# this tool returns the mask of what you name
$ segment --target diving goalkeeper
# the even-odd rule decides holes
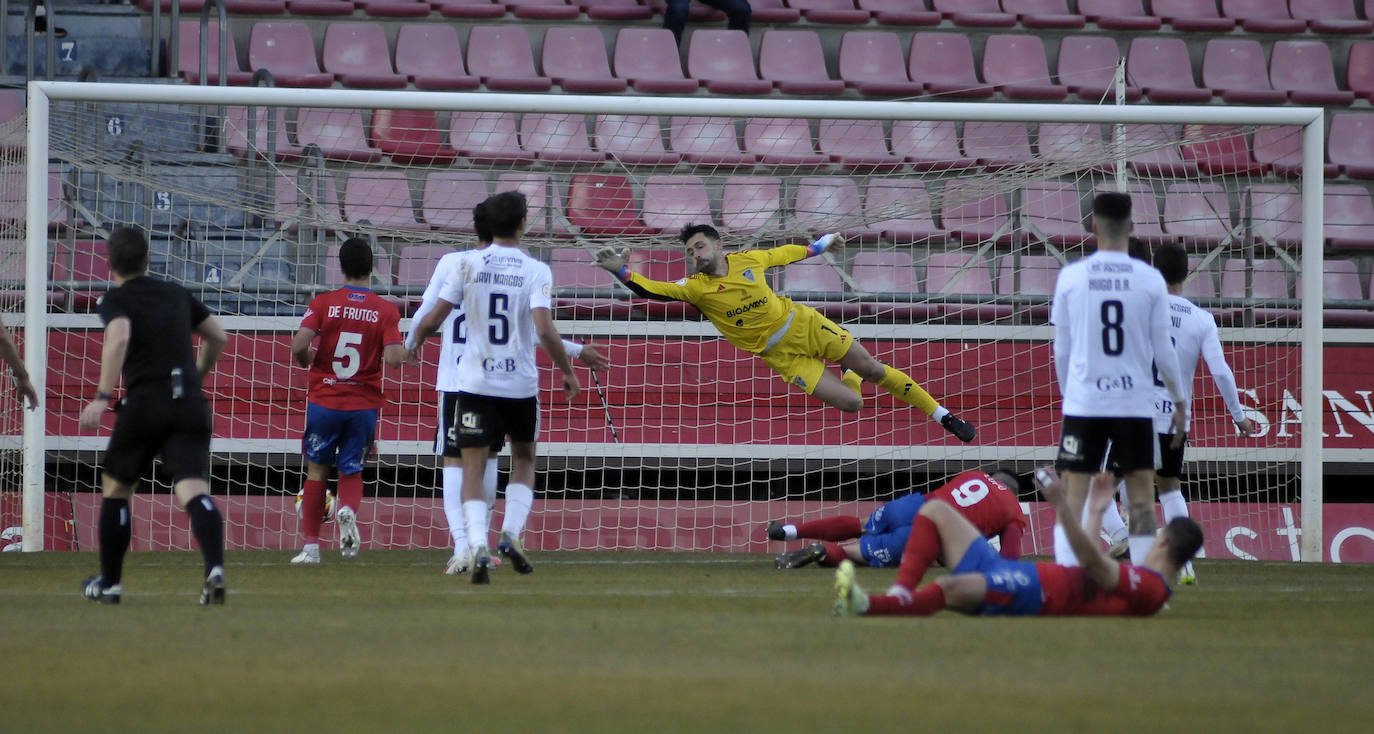
[[[612,273],[635,294],[655,300],[688,302],[700,310],[731,344],[757,355],[785,381],[843,412],[858,412],[862,406],[860,384],[863,379],[881,386],[900,400],[920,409],[965,443],[975,439],[975,426],[951,414],[906,374],[878,361],[846,331],[810,306],[794,303],[772,291],[764,277],[768,267],[790,264],[845,244],[839,234],[826,234],[808,246],[789,244],[765,250],[748,250],[725,255],[718,231],[707,224],[685,226],[679,235],[695,274],[673,283],[652,280],[631,272],[626,265],[627,251],[604,248],[597,252],[597,264]],[[845,369],[842,378],[826,369],[826,361],[837,362]]]

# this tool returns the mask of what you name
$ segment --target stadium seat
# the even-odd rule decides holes
[[[111,281],[107,258],[107,243],[103,241],[80,240],[70,244],[60,243],[54,249],[51,277],[54,282],[73,281],[92,281],[97,284]],[[99,290],[76,290],[71,293],[69,302],[71,310],[78,312],[90,311],[95,305],[105,289],[100,287]]]
[[[703,180],[697,176],[650,176],[644,182],[642,219],[645,224],[663,234],[676,234],[685,226],[692,224],[716,224],[711,213],[707,191]]]
[[[615,175],[579,174],[571,177],[567,202],[567,214],[569,222],[585,236],[636,236],[657,234],[657,230],[645,225],[639,218],[640,209],[635,203],[634,192],[627,177]]]
[[[480,85],[480,79],[468,74],[464,65],[461,48],[456,29],[451,25],[439,23],[402,24],[397,31],[395,53],[395,66],[398,73],[406,75],[415,88],[427,90],[460,91],[477,89]]]
[[[867,96],[919,96],[925,85],[910,80],[906,70],[906,65],[900,41],[896,33],[881,31],[849,31],[842,36],[838,59],[839,75],[846,85]]]
[[[613,62],[614,75],[625,80],[638,92],[657,93],[689,94],[695,92],[700,86],[700,81],[684,77],[676,44],[671,31],[666,29],[622,28],[617,33]]]
[[[453,248],[440,245],[411,245],[401,250],[397,259],[395,275],[397,286],[416,288],[426,288],[438,262],[444,255],[454,252]],[[413,308],[420,304],[422,293],[407,298],[408,305]]]
[[[797,22],[801,17],[801,10],[794,7],[790,7],[782,0],[750,0],[751,18],[751,24],[784,24]]]
[[[1374,178],[1374,115],[1355,113],[1336,113],[1331,116],[1330,130],[1328,136],[1328,157],[1331,162],[1340,166],[1345,175],[1354,178],[1369,179]]]
[[[359,4],[367,16],[374,17],[382,17],[393,18],[397,17],[412,18],[426,17],[430,12],[430,3],[426,0],[364,0]]]
[[[865,300],[861,305],[862,315],[884,321],[926,321],[941,314],[941,306],[911,299],[923,293],[912,255],[907,251],[892,251],[888,252],[860,252],[854,256],[851,268],[852,281],[869,297],[878,300]]]
[[[517,18],[536,20],[567,20],[576,18],[581,12],[577,4],[569,5],[567,0],[502,0]]]
[[[972,51],[968,37],[960,33],[917,32],[912,35],[908,64],[908,73],[912,81],[924,84],[931,94],[959,97],[991,97],[995,90],[979,81],[976,74]]]
[[[1215,280],[1215,271],[1210,267],[1205,268],[1201,266],[1202,258],[1190,257],[1188,261],[1188,269],[1189,275],[1185,277],[1182,294],[1185,298],[1193,299],[1206,298],[1215,298],[1217,294],[1217,286]]]
[[[1305,20],[1295,18],[1289,13],[1288,0],[1221,0],[1221,11],[1223,16],[1233,19],[1247,32],[1264,33],[1300,34],[1306,30],[1307,24]]]
[[[467,41],[467,67],[472,74],[479,77],[489,91],[546,92],[552,88],[552,81],[536,73],[529,37],[525,27],[518,25],[479,25],[471,28]]]
[[[1037,138],[1037,149],[1041,158],[1056,163],[1074,163],[1079,171],[1098,170],[1106,170],[1109,159],[1103,139],[1100,126],[1094,123],[1042,123],[1039,127]]]
[[[903,159],[889,151],[881,120],[837,120],[821,119],[818,124],[818,142],[821,153],[829,157],[830,161],[850,170],[896,169],[903,164]]]
[[[638,0],[579,0],[579,5],[583,13],[593,20],[638,20],[647,19],[652,16],[652,9]]]
[[[533,162],[535,156],[521,148],[513,114],[501,112],[455,112],[451,114],[449,144],[463,157],[482,164],[518,165]]]
[[[598,115],[595,120],[593,136],[596,149],[603,152],[611,159],[627,165],[671,166],[676,164],[682,159],[680,154],[666,151],[659,119],[654,116],[610,115]]]
[[[1342,301],[1362,301],[1366,299],[1360,277],[1358,263],[1353,260],[1341,260],[1325,259],[1323,263],[1323,302]],[[1324,326],[1331,328],[1367,328],[1374,325],[1374,312],[1364,308],[1342,308],[1324,307],[1322,313]],[[1299,299],[1303,297],[1302,277],[1298,276],[1295,280],[1295,297]]]
[[[1336,82],[1331,52],[1326,43],[1321,41],[1280,41],[1273,44],[1269,68],[1271,81],[1275,89],[1286,92],[1290,100],[1299,104],[1330,105],[1348,106],[1354,100],[1355,92],[1339,89]]]
[[[1143,240],[1146,244],[1154,246],[1175,238],[1165,233],[1162,227],[1161,215],[1156,192],[1148,183],[1129,183],[1124,191],[1132,197],[1132,235]],[[1118,191],[1117,186],[1102,184],[1095,188],[1094,195],[1108,191]]]
[[[996,293],[987,263],[981,254],[958,252],[938,252],[930,254],[926,262],[926,292],[934,296],[977,296],[990,299]],[[951,302],[940,306],[939,312],[947,320],[961,322],[986,322],[1009,317],[1012,313],[1011,306],[965,302]]]
[[[489,194],[487,183],[481,173],[468,171],[432,171],[426,176],[422,196],[421,212],[425,222],[431,228],[443,231],[473,232],[473,208],[487,198]]]
[[[1145,12],[1141,0],[1077,0],[1077,11],[1085,15],[1088,21],[1103,29],[1140,31],[1157,30],[1162,26],[1162,20]]]
[[[563,91],[573,93],[599,93],[620,92],[626,90],[627,82],[612,76],[603,38],[600,29],[592,26],[575,26],[571,27],[553,27],[546,30],[541,53],[541,61],[543,73],[561,87]]]
[[[419,164],[426,165],[451,163],[458,153],[444,145],[436,113],[430,110],[401,110],[381,109],[372,111],[371,124],[371,142],[396,163],[404,165]]]
[[[1301,153],[1302,137],[1302,128],[1286,126],[1264,126],[1256,129],[1253,142],[1255,162],[1265,166],[1279,176],[1288,177],[1298,177],[1301,173],[1302,157]],[[1328,163],[1323,166],[1324,176],[1328,178],[1336,176],[1340,169],[1337,165]]]
[[[1222,265],[1220,297],[1225,298],[1292,299],[1289,283],[1289,274],[1280,260],[1255,259],[1249,262],[1243,259],[1227,259]],[[1298,309],[1268,306],[1261,306],[1253,309],[1255,325],[1290,325],[1296,323],[1299,317]]]
[[[178,73],[188,84],[200,84],[200,25],[198,21],[180,21],[178,37]],[[209,22],[207,30],[207,80],[210,85],[219,84],[219,22]],[[252,73],[241,69],[232,31],[228,35],[228,45],[226,50],[227,82],[231,85],[245,85],[251,81]]]
[[[1094,238],[1085,225],[1085,219],[1077,186],[1071,182],[1038,182],[1027,185],[1021,192],[1022,225],[1026,235],[1031,241],[1062,248],[1082,245],[1091,242]]]
[[[884,240],[900,246],[920,244],[939,244],[945,241],[948,232],[934,223],[934,212],[925,183],[915,178],[874,178],[869,179],[865,194],[864,209],[865,230],[872,234],[878,234]]]
[[[942,206],[941,221],[952,237],[956,238],[968,245],[982,244],[990,241],[1000,245],[1011,244],[1015,233],[1008,198],[1005,194],[985,192],[980,184],[951,181],[946,183],[942,192]]]
[[[560,191],[558,186],[551,185],[550,175],[542,173],[521,173],[510,172],[501,174],[493,190],[497,191],[518,191],[526,196],[528,228],[526,233],[564,235],[570,233]]]
[[[1265,167],[1254,159],[1248,138],[1243,127],[1189,124],[1183,126],[1183,139],[1197,142],[1184,142],[1180,147],[1180,154],[1184,160],[1194,162],[1203,173],[1210,175],[1226,174],[1257,175],[1265,172]]]
[[[1128,83],[1139,86],[1151,102],[1205,103],[1212,98],[1212,91],[1207,88],[1199,88],[1194,81],[1192,66],[1185,41],[1179,38],[1137,37],[1130,44],[1127,57],[1127,71]]]
[[[1287,100],[1287,93],[1274,89],[1269,79],[1264,51],[1257,40],[1213,39],[1207,42],[1203,55],[1202,78],[1203,85],[1212,88],[1225,102],[1237,104],[1281,104]]]
[[[269,124],[269,108],[263,107],[246,108],[239,106],[226,107],[224,123],[224,139],[227,150],[240,158],[249,154],[248,133],[249,108],[253,113],[254,125],[252,151],[259,158],[277,160],[290,160],[300,157],[303,152],[301,147],[294,144],[288,135],[286,121],[288,110],[280,107],[274,108],[271,116],[275,121],[275,135],[269,146],[268,134]]]
[[[734,176],[726,179],[722,187],[722,211],[721,222],[724,229],[730,233],[741,234],[751,233],[764,235],[778,233],[782,228],[781,179],[772,177]]]
[[[908,0],[856,0],[857,7],[870,12],[876,22],[881,25],[920,26],[933,26],[941,23],[941,14],[937,11],[926,10],[924,3],[915,4]]]
[[[957,26],[978,27],[1006,27],[1015,26],[1017,19],[1013,13],[1003,12],[998,0],[932,0],[932,9],[941,12],[943,17]]]
[[[758,63],[761,77],[769,81],[783,94],[835,96],[843,92],[845,82],[831,79],[827,71],[825,56],[818,34],[814,31],[794,31],[768,30],[763,33],[759,53]]]
[[[864,24],[869,22],[870,16],[869,11],[856,9],[853,0],[788,0],[788,6],[801,11],[802,15],[808,22],[822,24]]]
[[[1197,31],[1209,33],[1224,33],[1233,30],[1235,26],[1235,19],[1221,16],[1215,2],[1197,2],[1197,0],[1150,0],[1152,14],[1159,17],[1172,28],[1177,31]]]
[[[1323,207],[1323,233],[1327,247],[1337,250],[1350,250],[1369,251],[1374,250],[1374,203],[1367,188],[1359,185],[1329,185],[1324,188]]]
[[[1081,100],[1091,102],[1116,99],[1115,70],[1120,54],[1116,41],[1110,37],[1092,36],[1069,36],[1062,40],[1058,56],[1057,76],[1060,83]],[[1136,101],[1142,96],[1140,87],[1128,84],[1126,88],[1126,101]]]
[[[691,0],[689,8],[689,20],[693,22],[718,22],[726,20],[725,13],[705,5],[697,0]],[[666,0],[648,0],[653,12],[660,15],[664,15],[666,8]]]
[[[345,187],[343,212],[345,223],[356,224],[366,221],[379,230],[397,229],[412,230],[423,228],[416,220],[410,183],[402,171],[354,171],[349,174]]]
[[[998,258],[997,294],[1003,296],[1028,296],[1044,298],[1045,303],[1021,304],[1013,307],[1017,319],[1024,322],[1042,323],[1048,320],[1050,309],[1049,300],[1053,295],[1061,264],[1055,257],[1046,255],[1011,254]]]
[[[684,278],[689,274],[682,250],[645,250],[636,249],[631,252],[628,262],[630,269],[654,280],[672,282]],[[697,309],[689,304],[679,302],[645,301],[637,297],[631,306],[635,314],[650,320],[701,319],[701,314]]]
[[[522,145],[526,152],[535,155],[538,160],[559,165],[602,162],[606,159],[606,153],[591,150],[584,114],[555,114],[527,113],[521,118],[520,135]]]
[[[964,123],[962,143],[965,157],[975,159],[978,165],[988,170],[996,170],[1023,165],[1033,160],[1026,123],[1016,122],[994,122],[971,120]]]
[[[1006,13],[1015,13],[1021,25],[1027,28],[1055,28],[1076,29],[1084,27],[1086,20],[1083,15],[1070,12],[1068,2],[1064,0],[1002,0],[1001,7]]]
[[[288,231],[296,231],[302,224],[336,231],[342,224],[341,208],[334,176],[326,170],[307,167],[299,169],[279,169],[275,176],[274,191],[274,217],[279,226]]]
[[[970,169],[978,165],[976,160],[965,157],[961,151],[955,126],[952,121],[919,121],[897,120],[892,123],[891,146],[894,155],[901,156],[917,171],[938,171],[950,169]]]
[[[758,160],[757,154],[741,152],[733,117],[673,117],[670,124],[670,148],[689,162],[708,165],[732,166],[753,164]]]
[[[840,231],[846,238],[856,239],[865,233],[858,226],[861,219],[861,208],[858,188],[855,180],[850,178],[829,176],[801,178],[796,184],[794,192],[794,228],[811,236]]]
[[[1232,214],[1227,194],[1219,184],[1191,183],[1173,183],[1166,186],[1162,222],[1163,228],[1168,234],[1181,238],[1186,246],[1196,248],[1210,248],[1234,243],[1236,232],[1232,226]]]
[[[302,149],[315,144],[326,159],[345,160],[359,162],[373,162],[380,159],[381,153],[367,144],[361,113],[356,109],[328,108],[303,108],[298,111],[296,127],[296,142]]]
[[[1054,84],[1050,79],[1044,46],[1039,36],[1016,34],[994,34],[987,37],[982,59],[983,79],[1009,99],[1046,100],[1061,100],[1067,97],[1068,91],[1065,87]]]
[[[287,10],[289,15],[296,16],[339,16],[352,15],[354,9],[352,0],[287,0]]]
[[[1289,0],[1289,11],[1293,17],[1306,20],[1313,33],[1326,34],[1368,34],[1374,31],[1374,19],[1359,19],[1352,0]]]
[[[1374,41],[1364,41],[1351,44],[1346,67],[1347,86],[1356,96],[1368,101],[1374,102]]]
[[[1182,158],[1177,144],[1180,139],[1178,126],[1168,125],[1140,124],[1127,126],[1125,133],[1125,143],[1129,148],[1142,147],[1151,147],[1143,152],[1128,158],[1127,164],[1137,175],[1175,177],[1196,175],[1198,166],[1193,162]]]
[[[26,170],[24,166],[11,165],[0,169],[0,221],[22,228],[27,219]],[[68,209],[63,198],[61,169],[54,165],[49,165],[48,170],[47,199],[48,229],[56,229],[70,222]]]
[[[1292,249],[1300,245],[1302,234],[1301,197],[1296,185],[1253,185],[1246,190],[1245,197],[1246,212],[1250,223],[1250,235],[1259,245],[1279,249]]]
[[[506,6],[499,0],[430,0],[435,8],[439,10],[441,15],[448,18],[481,19],[500,18],[506,14]]]
[[[852,320],[861,314],[861,304],[844,301],[844,284],[836,268],[819,257],[790,264],[783,272],[781,293],[795,301],[815,308],[828,318],[840,321]]]
[[[262,15],[275,15],[284,13],[286,9],[285,0],[224,0],[225,8],[229,14]]]
[[[381,25],[374,23],[332,23],[326,28],[323,46],[323,67],[325,71],[333,73],[344,86],[352,88],[387,89],[404,88],[407,84],[407,76],[394,72],[386,34]]]
[[[330,87],[334,80],[334,75],[321,70],[316,59],[315,45],[308,26],[300,22],[259,22],[254,24],[250,32],[250,45],[248,55],[249,68],[254,71],[265,68],[271,72],[276,85],[291,87]]]
[[[628,301],[611,296],[617,287],[615,278],[603,269],[594,264],[592,254],[582,249],[553,249],[550,260],[555,296],[555,310],[559,318],[627,318],[631,313],[631,307]],[[587,291],[605,291],[606,297],[569,296],[564,294]]]
[[[773,86],[771,82],[760,78],[755,68],[753,54],[747,35],[742,31],[733,30],[719,31],[698,30],[692,34],[689,44],[687,60],[687,73],[691,78],[701,81],[710,92],[718,94],[745,94],[756,95],[767,94]]]
[[[744,138],[744,150],[757,155],[764,164],[780,166],[824,166],[829,159],[815,150],[809,123],[806,119],[772,118],[748,118],[745,123]]]

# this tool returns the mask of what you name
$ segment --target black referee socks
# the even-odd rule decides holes
[[[214,567],[223,565],[223,522],[214,502],[208,494],[202,494],[190,501],[185,508],[190,518],[192,531],[202,551],[207,576]]]
[[[128,499],[114,498],[104,498],[101,507],[99,522],[99,539],[102,585],[106,588],[121,583],[123,561],[131,541],[131,528],[130,505]]]

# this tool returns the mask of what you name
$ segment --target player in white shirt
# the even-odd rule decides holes
[[[439,397],[435,452],[442,457],[442,493],[446,518],[454,545],[454,553],[445,565],[445,575],[464,574],[470,569],[471,558],[463,514],[461,452],[457,444],[457,367],[466,339],[465,319],[461,305],[451,310],[440,328],[441,348],[436,380]],[[454,251],[441,257],[422,296],[422,302],[411,321],[412,325],[419,325],[438,303],[440,290],[448,276],[457,268],[461,253]],[[483,475],[483,491],[489,509],[494,506],[498,476],[498,454],[505,442],[503,437],[493,444]],[[579,360],[592,369],[606,369],[608,362],[595,347],[564,340],[563,344],[570,357]],[[493,239],[484,201],[473,208],[473,222],[479,249],[487,247]],[[419,361],[412,328],[405,344],[415,363]]]
[[[1170,339],[1167,294],[1164,280],[1154,268],[1127,255],[1132,200],[1123,193],[1103,193],[1093,200],[1092,229],[1098,240],[1098,252],[1063,267],[1057,280],[1051,310],[1056,375],[1061,394],[1063,423],[1056,467],[1064,478],[1070,506],[1083,507],[1092,475],[1103,467],[1109,443],[1127,483],[1132,513],[1129,543],[1133,562],[1140,563],[1154,541],[1154,513],[1142,511],[1153,506],[1153,479],[1158,460],[1154,427],[1154,364],[1176,407],[1173,433],[1181,443],[1189,404],[1182,392],[1177,355]],[[1062,526],[1055,524],[1055,562],[1074,566],[1077,562]]]
[[[490,557],[486,543],[488,518],[482,480],[492,444],[507,436],[511,438],[512,467],[499,549],[521,574],[533,571],[519,538],[533,501],[535,447],[538,428],[538,371],[534,351],[537,339],[561,371],[563,389],[572,400],[581,388],[552,317],[552,280],[550,268],[520,250],[520,239],[527,225],[525,196],[517,192],[502,192],[485,201],[493,239],[487,248],[460,253],[456,268],[445,280],[434,307],[415,328],[413,342],[417,347],[441,325],[455,306],[463,305],[467,341],[457,367],[458,415],[456,442],[461,451],[463,511],[469,547],[473,557],[472,583],[488,584]]]

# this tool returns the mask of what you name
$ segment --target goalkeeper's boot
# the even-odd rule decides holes
[[[488,549],[485,545],[478,548],[473,555],[473,562],[471,574],[471,583],[475,585],[490,584],[489,574],[490,554]]]
[[[769,540],[782,541],[788,540],[783,528],[784,524],[781,520],[772,520],[767,523],[766,530],[766,535]]]
[[[827,554],[824,544],[819,541],[799,550],[780,554],[775,558],[775,569],[790,569],[799,568],[825,559]]]
[[[122,596],[122,589],[120,584],[115,584],[107,587],[103,585],[103,578],[100,574],[89,578],[82,583],[82,593],[89,600],[105,604],[119,604]]]
[[[944,416],[940,422],[943,427],[958,438],[965,443],[973,441],[976,435],[976,429],[972,424],[965,421],[951,413]]]
[[[449,560],[443,573],[450,576],[464,574],[468,573],[472,565],[472,556],[470,550],[464,549],[463,551],[453,554]]]
[[[1197,585],[1197,578],[1191,561],[1187,561],[1180,570],[1179,577],[1179,583],[1183,585]]]
[[[216,605],[221,605],[225,604],[226,590],[225,575],[222,567],[216,565],[206,576],[201,593],[199,602],[201,606]]]
[[[316,565],[321,563],[320,549],[318,543],[311,543],[304,546],[300,553],[293,557],[289,562],[293,565]]]
[[[337,510],[336,516],[339,527],[339,539],[342,557],[346,559],[357,558],[360,542],[360,537],[357,526],[355,509],[348,507],[343,507]]]
[[[833,609],[834,615],[850,617],[862,615],[868,610],[868,596],[857,583],[854,563],[846,559],[839,566],[836,571],[834,585],[837,596]]]
[[[518,537],[504,530],[501,533],[498,548],[499,554],[511,562],[517,572],[523,575],[532,573],[534,569]]]

